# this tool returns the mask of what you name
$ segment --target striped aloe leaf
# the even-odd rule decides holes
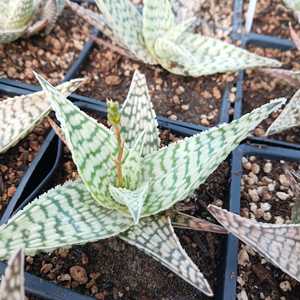
[[[3,153],[16,144],[30,132],[51,110],[50,104],[47,99],[45,92],[41,91],[32,94],[10,98],[4,100],[0,102],[0,154]],[[84,81],[83,79],[75,79],[57,86],[57,88],[63,95],[67,96],[77,89]]]
[[[144,132],[143,143],[143,149],[142,154],[143,156],[154,151],[158,150],[160,143],[157,120],[150,98],[145,76],[138,71],[135,71],[128,95],[121,110],[121,117],[122,135],[128,147],[133,148],[137,139],[136,137],[140,135]]]
[[[52,30],[57,19],[64,7],[65,0],[7,0],[0,2],[0,43],[9,43],[23,36],[29,36],[44,30],[47,34]]]
[[[223,225],[227,230],[267,259],[267,260],[298,281],[300,281],[300,224],[281,225],[256,222],[219,208],[211,205],[207,208],[213,216],[217,219],[219,223]]]
[[[7,258],[15,251],[20,248],[24,248],[26,254],[34,255],[38,251],[48,251],[60,247],[65,247],[77,244],[84,244],[88,242],[96,241],[114,236],[130,228],[133,223],[131,217],[124,216],[116,210],[107,209],[99,205],[93,198],[81,180],[71,182],[66,182],[63,186],[58,186],[44,194],[23,209],[12,217],[7,224],[3,225],[0,229],[0,258]]]
[[[124,233],[120,234],[120,238],[132,245],[135,246],[151,256],[165,266],[189,283],[200,290],[208,296],[213,296],[213,293],[206,279],[189,257],[183,248],[182,248],[171,224],[170,218],[165,216],[153,216],[148,218],[141,220],[139,224],[133,227]]]
[[[81,180],[65,184],[57,187],[35,200],[22,211],[18,213],[5,225],[0,228],[0,259],[7,257],[18,247],[24,247],[26,253],[34,253],[40,250],[48,251],[54,248],[89,242],[116,235],[129,243],[134,245],[159,261],[165,266],[204,293],[211,296],[212,292],[204,276],[183,250],[174,232],[168,214],[157,214],[169,208],[176,202],[182,200],[203,182],[250,131],[270,113],[277,109],[284,103],[286,99],[279,99],[269,103],[236,121],[208,131],[158,150],[153,146],[146,154],[136,149],[143,149],[137,145],[145,140],[158,141],[155,117],[149,96],[145,96],[145,87],[143,75],[136,74],[127,100],[121,113],[115,110],[118,106],[110,102],[108,108],[109,121],[115,130],[109,130],[82,112],[40,76],[38,77],[61,124],[61,127],[79,172]],[[181,214],[181,218],[174,218],[175,225],[198,230],[202,227],[206,230],[224,233],[219,227]],[[141,101],[147,109],[143,110],[138,109],[138,95],[141,95]],[[136,133],[135,144],[127,133],[129,129]],[[135,122],[129,123],[129,127],[119,118],[131,119],[130,114]],[[121,123],[126,137],[122,141]],[[152,130],[140,133],[143,126]],[[124,149],[124,155],[116,159],[116,154],[123,154]],[[133,147],[126,144],[127,140]]]
[[[300,90],[298,90],[285,107],[284,109],[274,122],[271,125],[268,129],[266,133],[266,135],[272,135],[283,131],[293,127],[300,126]]]
[[[298,21],[299,23],[300,21],[300,0],[284,0],[284,2],[286,6],[294,11],[294,14]]]
[[[129,57],[151,64],[159,64],[170,72],[175,74],[195,77],[223,72],[227,72],[236,71],[241,69],[261,67],[278,67],[281,65],[278,61],[256,55],[245,50],[213,38],[206,37],[199,34],[195,34],[191,32],[191,26],[187,26],[191,20],[183,20],[177,23],[173,8],[179,5],[177,0],[144,0],[143,14],[128,0],[121,0],[117,1],[109,0],[95,0],[98,6],[103,15],[97,20],[94,13],[91,15],[88,11],[84,11],[68,1],[70,7],[80,15],[84,15],[86,20],[92,24],[98,23],[98,28],[110,29],[107,34],[114,42],[119,41],[121,48],[125,49],[130,52]],[[193,12],[189,15],[193,16]]]
[[[8,265],[5,271],[4,275],[1,280],[0,287],[0,300],[25,300],[24,283],[24,254],[23,250],[19,250],[8,260]]]

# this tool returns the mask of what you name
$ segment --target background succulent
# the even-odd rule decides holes
[[[15,145],[30,132],[51,110],[50,102],[47,99],[45,92],[41,91],[32,94],[10,98],[4,100],[0,102],[0,154],[4,153],[10,148]],[[67,96],[77,89],[84,80],[82,79],[76,79],[59,85],[57,88],[63,95]]]
[[[242,69],[266,66],[275,67],[281,66],[279,62],[271,59],[260,57],[245,50],[213,38],[193,33],[192,29],[195,18],[190,18],[178,23],[172,10],[172,3],[168,0],[144,0],[143,13],[128,0],[120,0],[116,1],[108,0],[95,0],[102,14],[101,16],[76,4],[66,0],[68,5],[77,13],[83,17],[91,24],[99,29],[102,33],[110,38],[112,42],[119,45],[120,52],[134,59],[142,61],[148,64],[159,64],[170,72],[175,74],[195,77],[222,72],[234,71]]]
[[[24,283],[24,252],[21,250],[19,250],[9,259],[8,264],[3,277],[1,278],[0,289],[0,300],[25,300]]]
[[[65,0],[8,0],[0,2],[0,43],[9,43],[23,36],[29,36],[44,31],[48,33],[52,30],[58,17],[64,8]]]
[[[300,281],[300,224],[279,225],[275,224],[263,223],[248,219],[211,205],[207,208],[213,216],[227,229],[229,233],[233,234],[246,244],[263,256],[274,265],[298,281]]]

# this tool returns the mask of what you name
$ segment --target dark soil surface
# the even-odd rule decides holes
[[[27,39],[20,39],[12,43],[5,45],[0,45],[0,77],[19,80],[29,83],[37,83],[32,71],[38,72],[47,78],[53,84],[57,84],[63,79],[65,74],[82,49],[89,36],[89,27],[85,22],[78,18],[66,7],[62,14],[59,18],[57,24],[51,33],[47,36],[37,35]]]
[[[212,126],[218,123],[219,114],[222,96],[227,83],[232,83],[235,77],[231,74],[220,74],[213,76],[206,76],[199,78],[193,78],[173,75],[159,66],[152,66],[130,60],[101,46],[96,46],[82,70],[81,75],[89,78],[89,82],[79,89],[79,93],[90,97],[105,101],[109,98],[123,102],[126,98],[132,78],[134,70],[138,69],[146,75],[148,85],[156,113],[162,115],[174,120],[180,120],[202,125],[207,126]],[[223,39],[227,39],[231,28],[232,1],[212,1],[208,2],[202,1],[198,1],[202,3],[202,8],[198,15],[203,25],[198,27],[198,31]],[[214,3],[213,7],[210,5]]]
[[[273,161],[261,159],[252,156],[243,160],[244,174],[242,178],[241,203],[241,215],[258,221],[277,224],[290,223],[291,210],[291,206],[294,202],[294,195],[289,185],[289,182],[284,172],[284,166],[297,171],[299,170],[299,164],[295,163],[280,161]],[[299,300],[300,284],[279,269],[270,264],[266,260],[251,249],[242,243],[239,255],[239,266],[238,285],[237,290],[238,294],[238,299],[250,299],[254,300],[263,299],[273,300],[277,299]]]
[[[262,0],[257,2],[255,16],[253,22],[253,27],[252,31],[259,34],[263,34],[275,36],[283,38],[290,38],[289,27],[289,21],[291,23],[296,32],[300,33],[300,25],[297,20],[294,16],[293,12],[284,5],[284,1],[280,0]],[[247,7],[245,5],[245,10]]]
[[[25,173],[28,167],[38,152],[43,142],[49,131],[50,126],[46,120],[40,124],[41,125],[36,126],[34,130],[25,138],[15,146],[4,153],[0,155],[0,215],[3,210],[8,202],[13,196],[20,181],[22,177]],[[4,99],[0,93],[0,101]]]
[[[135,248],[128,245],[116,238],[106,240],[79,246],[75,246],[70,249],[59,249],[50,254],[40,254],[33,257],[27,257],[26,270],[37,275],[66,287],[74,289],[80,293],[93,296],[98,299],[154,300],[152,299],[178,300],[209,299],[169,271],[154,260]],[[193,260],[208,279],[214,291],[220,283],[217,277],[218,271],[222,270],[222,248],[224,237],[206,233],[176,230],[182,244]],[[205,209],[208,204],[213,202],[218,205],[222,205],[227,193],[228,163],[223,163],[195,193],[192,197],[182,202],[178,206],[187,210],[186,213],[207,218],[208,214]],[[65,147],[60,170],[54,177],[53,186],[78,176],[75,166],[71,159],[69,150]],[[168,131],[162,130],[161,135],[164,145],[174,141],[178,138]],[[78,276],[74,276],[74,269]]]
[[[246,113],[251,111],[255,108],[260,106],[268,102],[272,99],[283,97],[290,99],[296,91],[298,89],[291,86],[279,79],[274,79],[273,77],[264,74],[258,70],[252,70],[246,72],[244,84],[243,112]],[[296,50],[283,51],[275,49],[263,49],[251,46],[249,50],[263,56],[277,59],[283,63],[283,68],[287,69],[300,70],[300,51]],[[275,135],[269,137],[271,138],[293,143],[300,143],[300,128],[296,127]],[[254,133],[257,136],[263,136],[268,128],[277,117],[279,115],[280,111],[274,113],[257,128]]]

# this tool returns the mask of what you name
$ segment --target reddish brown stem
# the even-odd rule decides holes
[[[116,170],[117,180],[117,187],[123,187],[124,183],[122,170],[122,166],[124,150],[124,141],[122,141],[121,134],[121,130],[119,126],[115,126],[114,128],[115,134],[117,138],[118,148],[119,151],[117,157],[114,161],[115,161]]]

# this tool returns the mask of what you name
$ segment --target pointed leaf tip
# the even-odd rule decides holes
[[[151,256],[184,280],[208,296],[213,296],[213,292],[208,282],[199,269],[190,258],[182,247],[178,238],[175,233],[171,223],[170,218],[164,215],[160,215],[141,219],[139,224],[130,228],[129,230],[119,235],[120,238],[142,250],[147,254]]]
[[[127,189],[114,187],[115,186],[110,185],[110,193],[111,195],[114,199],[116,201],[122,205],[126,205],[133,219],[134,223],[134,224],[138,224],[142,212],[142,208],[146,197],[148,192],[149,185],[146,183],[137,189],[132,191]]]
[[[298,126],[300,125],[300,90],[298,90],[291,99],[277,118],[271,125],[267,130],[266,135],[272,135],[283,131],[293,127]]]

